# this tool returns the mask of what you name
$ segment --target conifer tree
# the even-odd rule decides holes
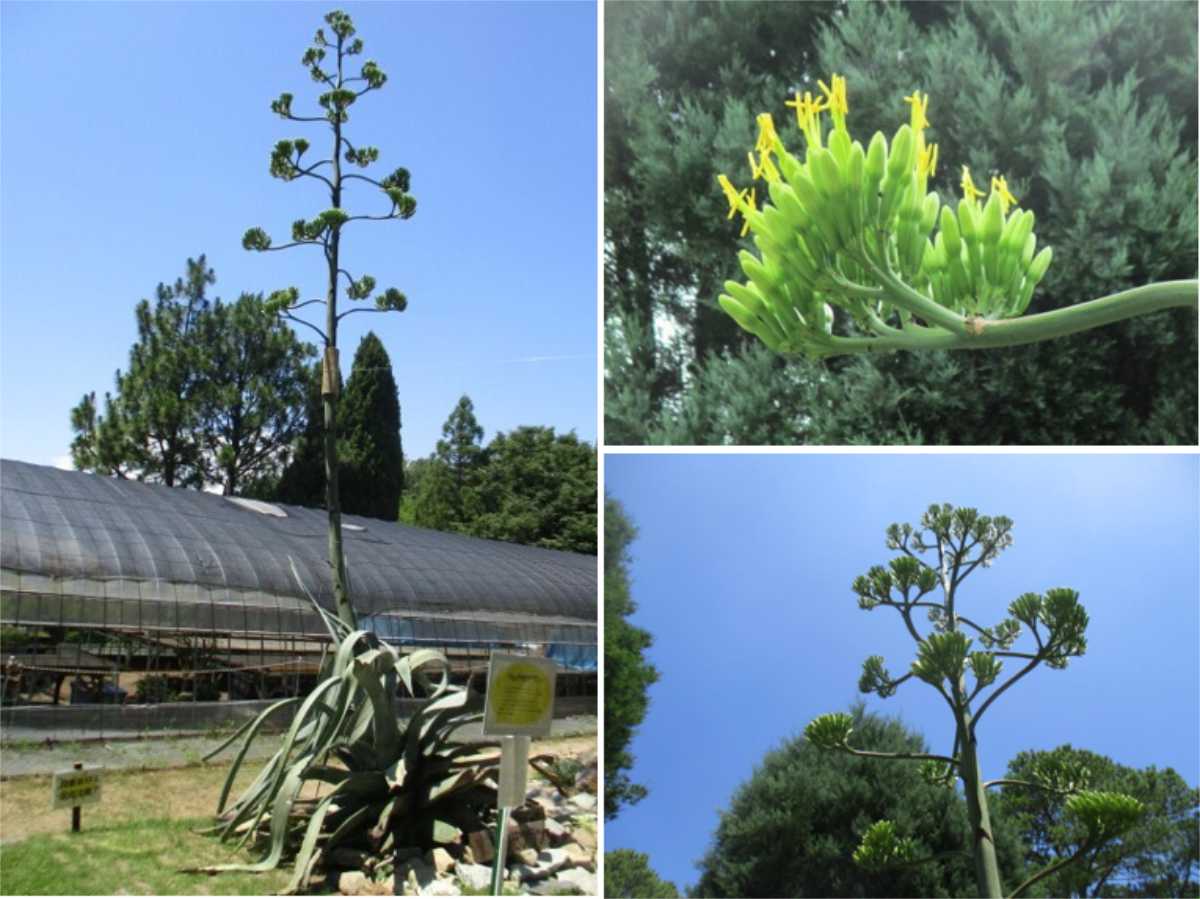
[[[342,460],[342,507],[346,513],[391,520],[396,518],[404,485],[404,468],[401,438],[401,417],[396,385],[389,357],[381,341],[373,332],[368,332],[362,339],[356,352],[342,400],[338,457]]]
[[[659,678],[658,670],[644,658],[653,641],[651,634],[627,620],[638,609],[631,593],[629,546],[636,537],[637,530],[616,500],[606,498],[604,563],[605,747],[605,817],[610,819],[616,816],[622,807],[637,803],[647,795],[646,787],[632,781],[629,775],[635,761],[629,745],[649,708],[648,688]]]
[[[208,300],[206,292],[216,277],[202,256],[188,261],[186,278],[158,286],[154,307],[145,299],[137,306],[138,338],[131,350],[129,369],[116,375],[116,394],[106,394],[103,415],[97,413],[95,393],[88,393],[71,413],[73,463],[77,469],[186,487],[221,485],[226,495],[276,477],[301,424],[303,389],[298,382],[313,348],[300,342],[289,328],[265,310],[260,296],[243,294],[235,304]]]
[[[1039,240],[1054,247],[1054,260],[1029,311],[1048,311],[1152,282],[1196,277],[1195,6],[1167,3],[965,5],[932,3],[824,8],[814,5],[616,4],[606,8],[607,65],[606,212],[607,428],[629,443],[675,438],[688,397],[698,393],[710,408],[749,378],[739,368],[760,363],[711,306],[723,279],[737,277],[738,230],[714,186],[719,171],[743,171],[758,112],[771,111],[781,124],[792,112],[783,101],[835,71],[853,85],[855,131],[894,130],[896,105],[918,89],[931,97],[929,137],[940,145],[941,159],[961,160],[984,178],[1003,170],[1014,195],[1037,216]],[[1196,319],[1184,308],[1038,344],[976,353],[904,352],[815,363],[778,357],[728,422],[742,431],[768,432],[769,442],[1092,443],[1196,442]],[[707,415],[692,442],[730,442],[737,438]],[[945,202],[957,199],[959,168],[929,181]]]
[[[352,143],[343,132],[349,118],[348,109],[363,95],[382,88],[388,77],[373,60],[363,64],[358,75],[347,74],[348,59],[362,53],[363,45],[348,14],[336,9],[324,17],[333,37],[320,28],[301,61],[316,84],[329,88],[317,97],[322,115],[297,115],[292,111],[293,94],[285,92],[270,104],[272,111],[289,122],[326,124],[331,140],[328,158],[309,163],[303,159],[311,145],[305,137],[277,141],[271,153],[269,174],[286,182],[307,177],[323,183],[328,191],[329,206],[310,219],[297,219],[292,226],[290,242],[276,246],[264,230],[255,226],[245,233],[242,246],[251,251],[266,252],[298,247],[320,247],[328,266],[324,298],[302,299],[300,290],[294,286],[273,292],[268,300],[270,307],[290,320],[306,325],[320,337],[324,350],[321,387],[325,473],[325,501],[329,522],[329,555],[333,576],[333,590],[339,616],[350,627],[356,621],[348,588],[342,544],[338,451],[338,394],[340,386],[337,333],[341,320],[357,312],[403,311],[408,303],[403,293],[391,286],[375,298],[373,307],[355,306],[339,312],[340,279],[345,279],[346,297],[353,302],[370,300],[376,285],[375,277],[364,274],[355,279],[341,260],[341,231],[349,222],[408,219],[416,212],[416,200],[409,194],[410,172],[402,166],[380,180],[352,172],[343,172],[343,163],[365,169],[379,159],[378,147]],[[350,215],[343,207],[343,193],[351,181],[362,181],[382,193],[390,208],[383,214]],[[310,305],[324,305],[323,329],[295,314]]]

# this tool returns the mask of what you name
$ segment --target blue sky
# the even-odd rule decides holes
[[[1172,766],[1194,786],[1200,778],[1200,593],[1199,462],[1195,455],[935,455],[607,455],[605,491],[621,502],[640,534],[631,547],[635,622],[655,636],[650,657],[661,673],[646,720],[632,747],[637,763],[631,777],[649,787],[649,796],[606,825],[606,849],[629,847],[648,853],[656,871],[682,888],[693,883],[721,809],[765,754],[821,713],[845,710],[856,698],[862,660],[881,653],[894,674],[908,669],[914,646],[893,609],[860,610],[849,586],[854,577],[894,556],[884,545],[884,529],[892,522],[916,522],[931,502],[950,502],[1013,518],[1015,543],[988,569],[978,569],[960,589],[966,616],[996,622],[1016,595],[1062,585],[1075,588],[1090,616],[1087,654],[1060,671],[1039,667],[996,701],[979,725],[983,776],[999,777],[1016,752],[1071,743],[1133,766]],[[887,701],[871,696],[868,708],[896,715],[924,734],[935,751],[949,752],[954,731],[941,699],[927,685],[909,682]]]
[[[205,253],[218,278],[209,295],[226,299],[294,284],[307,296],[324,296],[324,261],[315,247],[257,255],[241,248],[243,231],[259,224],[283,244],[295,218],[312,216],[330,205],[323,185],[308,178],[287,184],[268,176],[269,150],[278,139],[306,136],[317,150],[327,142],[327,126],[286,122],[270,113],[269,102],[289,90],[297,115],[315,108],[316,89],[299,60],[332,3],[4,3],[0,71],[0,455],[48,464],[69,453],[69,411],[86,391],[109,391],[135,337],[134,305],[183,273],[186,259]],[[343,234],[343,263],[408,293],[406,313],[350,316],[339,338],[345,375],[362,334],[375,329],[390,354],[401,398],[404,449],[410,457],[429,454],[460,394],[469,393],[487,436],[525,424],[549,425],[593,442],[596,436],[596,9],[591,3],[344,4],[366,46],[360,62],[374,58],[390,80],[353,107],[347,134],[354,143],[379,146],[381,160],[366,173],[381,177],[401,164],[410,169],[419,210],[409,222],[352,223]],[[360,182],[343,200],[351,212],[386,212],[374,189]]]

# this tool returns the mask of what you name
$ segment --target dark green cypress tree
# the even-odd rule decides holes
[[[761,389],[723,426],[687,413],[693,395],[709,407],[740,391],[748,339],[712,322],[713,283],[737,275],[738,226],[727,221],[714,176],[720,171],[743,172],[757,112],[768,111],[792,128],[783,102],[792,87],[807,88],[834,72],[847,77],[854,132],[894,131],[906,95],[918,89],[929,93],[930,139],[939,142],[942,167],[930,184],[947,200],[957,197],[958,163],[984,176],[1002,171],[1023,206],[1037,212],[1039,240],[1054,247],[1055,260],[1029,311],[1046,311],[1149,282],[1196,277],[1196,6],[1172,3],[1030,3],[1009,5],[851,4],[834,11],[804,4],[672,5],[662,8],[620,3],[606,8],[608,104],[606,198],[607,427],[623,442],[735,442],[748,432],[774,443],[1196,443],[1196,316],[1185,310],[1160,313],[1041,344],[981,352],[907,353],[815,363],[781,359],[754,374]]]
[[[389,357],[381,341],[373,332],[368,332],[360,342],[342,398],[339,426],[339,454],[342,464],[341,502],[343,512],[391,520],[396,520],[404,484],[404,467],[401,437],[401,416],[396,385]]]
[[[977,896],[965,802],[953,789],[928,784],[913,764],[827,753],[799,737],[788,740],[765,756],[749,779],[738,788],[720,818],[711,846],[700,863],[701,878],[694,896],[917,896]],[[851,858],[867,826],[883,817],[892,821],[900,832],[918,839],[917,858],[938,857],[924,864],[900,866],[878,871],[862,867]],[[872,751],[927,752],[924,739],[897,720],[869,713],[861,703],[852,708],[855,735]],[[993,821],[997,855],[1003,873],[1016,884],[1023,870],[1022,847],[1014,826]]]

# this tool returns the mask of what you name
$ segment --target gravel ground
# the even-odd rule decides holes
[[[127,740],[71,740],[82,735],[62,731],[47,739],[43,731],[39,742],[7,743],[0,748],[0,779],[52,773],[70,767],[75,762],[102,766],[110,770],[173,768],[200,763],[204,755],[218,746],[227,737],[193,736],[170,738],[159,737]],[[577,716],[553,721],[551,738],[594,736],[597,731],[597,716]],[[278,745],[276,739],[255,740],[248,754],[248,759],[264,759],[270,756]],[[482,738],[480,722],[461,729],[458,738],[464,741]],[[4,740],[17,740],[17,735],[4,733]],[[232,747],[225,752],[230,755],[237,750]]]

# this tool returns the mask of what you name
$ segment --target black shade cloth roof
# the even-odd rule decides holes
[[[123,627],[324,633],[292,571],[293,564],[305,586],[326,609],[334,609],[328,560],[326,512],[281,504],[257,504],[192,490],[179,489],[0,459],[0,620],[27,623],[71,623]],[[597,558],[469,537],[357,516],[344,516],[344,542],[354,604],[360,618],[390,620],[415,639],[494,639],[501,630],[520,638],[594,643],[597,615]],[[432,631],[420,622],[441,621]]]

